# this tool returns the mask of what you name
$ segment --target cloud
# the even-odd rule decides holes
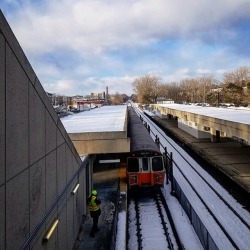
[[[145,46],[153,41],[165,39],[172,39],[180,36],[191,38],[194,36],[200,39],[210,37],[217,38],[222,31],[225,37],[227,29],[235,20],[248,18],[248,14],[243,6],[250,7],[249,1],[230,1],[226,0],[216,1],[200,1],[196,0],[184,1],[146,0],[142,1],[117,1],[103,0],[71,1],[61,0],[60,3],[57,1],[46,1],[46,10],[36,5],[27,4],[27,7],[23,6],[15,15],[11,17],[13,23],[17,34],[26,49],[34,53],[37,53],[45,51],[49,52],[58,49],[68,48],[78,51],[82,55],[94,54],[102,53],[107,50],[114,50],[123,47]]]
[[[193,77],[204,72],[214,73],[240,66],[250,64],[248,45],[250,38],[248,29],[250,2],[246,0],[237,1],[231,0],[191,0],[187,1],[155,0],[101,0],[48,0],[38,1],[34,0],[10,1],[3,0],[3,10],[16,36],[35,70],[38,74],[40,80],[48,91],[52,91],[77,94],[78,91],[86,94],[90,92],[104,91],[108,82],[110,86],[110,92],[125,91],[132,93],[132,77],[137,77],[152,72],[158,73],[162,78],[171,81],[176,81],[189,76]]]
[[[125,87],[127,86],[131,86],[131,84],[137,76],[130,77],[132,76],[124,76],[122,77],[109,77],[97,78],[93,77],[85,78],[81,80],[71,79],[61,79],[54,82],[50,82],[43,84],[43,88],[51,90],[48,92],[55,93],[66,93],[70,96],[79,95],[87,95],[93,92],[98,93],[105,92],[107,86],[110,94],[115,94],[116,92],[129,94],[130,96],[133,92],[131,87]],[[121,90],[121,86],[123,86],[124,90]]]

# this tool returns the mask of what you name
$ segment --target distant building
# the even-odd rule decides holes
[[[50,93],[46,92],[47,95],[51,103],[52,103],[53,95],[54,94]]]
[[[106,86],[106,97],[105,95],[106,102],[108,99],[109,95],[108,90],[108,86]]]
[[[56,108],[59,106],[67,107],[67,109],[75,112],[75,111],[79,112],[80,111],[89,110],[92,108],[99,107],[105,104],[106,104],[106,94],[105,92],[99,93],[92,93],[89,95],[84,96],[80,95],[71,96],[71,97],[60,95],[54,93],[50,93],[46,92],[46,93],[49,98],[52,105]]]
[[[101,92],[103,93],[91,93],[90,98],[91,99],[93,100],[94,98],[96,100],[105,99],[105,92]]]
[[[71,99],[74,100],[83,100],[84,98],[84,96],[78,95],[74,96],[72,96]]]
[[[50,93],[46,92],[47,95],[50,100],[51,104],[54,106],[65,106],[67,105],[68,97],[66,96],[53,93]]]
[[[168,99],[163,97],[159,97],[158,99],[157,97],[156,103],[159,104],[172,104],[175,102],[171,99]]]
[[[101,93],[92,93],[90,94],[92,95],[83,97],[84,96],[75,96],[68,98],[67,107],[70,110],[74,112],[77,111],[77,112],[89,110],[93,108],[99,107],[104,105],[105,103],[105,92]]]

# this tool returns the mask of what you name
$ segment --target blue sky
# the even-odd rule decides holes
[[[1,0],[0,7],[42,84],[45,90],[52,93],[57,93],[69,96],[74,95],[86,95],[92,92],[104,92],[107,85],[111,94],[117,93],[133,94],[132,82],[138,77],[148,74],[158,75],[164,83],[168,83],[188,78],[209,75],[221,79],[225,73],[243,66],[250,66],[250,0],[125,0],[5,0]]]

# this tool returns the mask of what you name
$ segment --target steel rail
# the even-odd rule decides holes
[[[193,167],[192,164],[189,163],[187,159],[183,157],[183,156],[178,150],[166,137],[166,136],[161,133],[158,128],[146,115],[142,115],[147,118],[147,120],[151,123],[151,127],[152,125],[156,131],[157,130],[160,135],[174,148],[179,155],[199,176],[214,192],[228,207],[239,219],[250,231],[250,226],[244,219],[227,201],[204,177],[200,174],[198,170]],[[173,161],[178,169],[180,172],[181,170],[177,163],[173,160]],[[165,148],[164,145],[160,142],[160,145],[164,151]],[[155,135],[151,130],[151,132],[156,138],[156,133]]]
[[[176,151],[188,164],[199,176],[214,192],[224,203],[240,220],[248,229],[250,228],[246,221],[242,218],[239,214],[223,197],[215,190],[211,184],[207,182],[205,178],[188,162],[176,148],[158,129],[152,121],[148,118],[146,120],[150,121],[152,127],[153,125],[156,131],[157,130],[161,135]],[[196,194],[214,219],[218,225],[227,237],[228,239],[235,248],[235,249],[239,249],[237,245],[229,234],[225,228],[217,218],[197,191],[192,184],[187,178],[176,162],[173,160],[174,163],[176,167],[180,172],[185,179],[189,184],[192,189]],[[160,143],[160,144],[164,150],[164,146]],[[150,132],[155,136],[156,136],[152,131]]]
[[[158,192],[156,192],[154,196],[154,197],[156,204],[159,214],[161,221],[161,223],[163,227],[166,237],[168,244],[170,250],[173,250],[174,248],[172,241],[169,235],[168,228],[166,225],[166,224],[163,213],[162,209],[160,205],[161,202],[162,204],[161,197],[160,198]]]

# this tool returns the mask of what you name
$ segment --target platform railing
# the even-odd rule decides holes
[[[113,220],[111,232],[111,238],[109,248],[111,250],[115,250],[116,248],[116,243],[117,229],[118,217],[119,205],[120,189],[120,177],[118,180],[117,194],[115,207],[115,211],[113,216]]]

